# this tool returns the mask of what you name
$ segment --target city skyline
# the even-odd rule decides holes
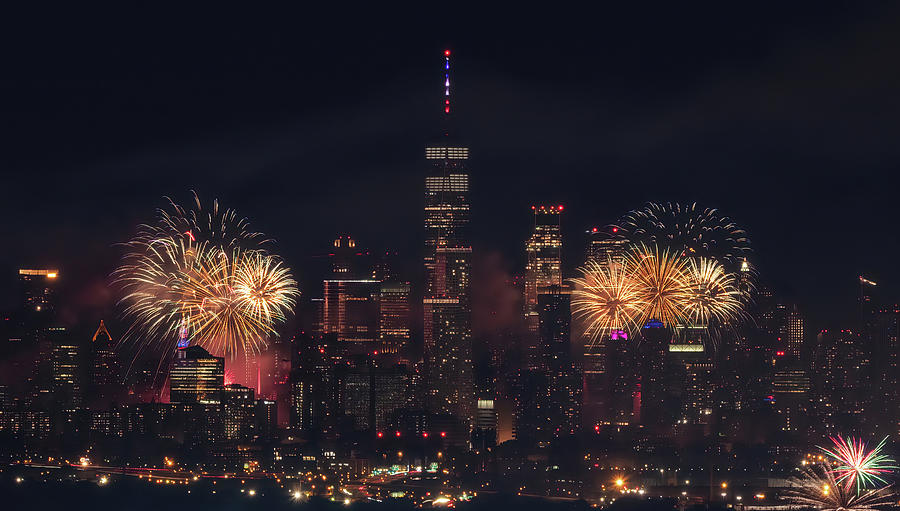
[[[9,137],[7,193],[0,200],[15,242],[0,254],[0,488],[27,502],[70,495],[80,506],[97,507],[134,488],[135,501],[167,501],[201,509],[225,495],[273,508],[301,505],[480,509],[485,506],[711,511],[743,510],[878,511],[897,510],[900,432],[900,238],[894,225],[892,172],[900,157],[890,138],[895,124],[891,59],[866,49],[900,46],[890,21],[900,21],[900,7],[823,8],[812,12],[793,6],[780,13],[678,9],[670,15],[607,7],[605,17],[544,23],[543,37],[514,38],[535,31],[487,8],[468,32],[451,30],[458,15],[445,15],[435,27],[409,26],[413,38],[363,25],[338,43],[321,25],[302,33],[276,21],[223,36],[220,26],[178,27],[156,45],[140,38],[150,19],[141,17],[131,32],[115,24],[117,49],[104,51],[96,32],[49,53],[62,59],[81,48],[99,50],[0,83],[22,93],[11,120],[34,115]]]

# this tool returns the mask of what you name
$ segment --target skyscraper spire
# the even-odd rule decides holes
[[[444,111],[445,115],[449,115],[450,111],[450,59],[451,51],[448,49],[444,50],[445,62],[444,71],[445,69],[444,96]]]
[[[108,340],[112,342],[112,338],[105,325],[104,321],[101,318],[98,328],[94,334],[92,338],[92,342],[96,342],[101,334],[105,334]]]

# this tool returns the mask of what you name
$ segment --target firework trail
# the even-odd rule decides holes
[[[629,212],[618,222],[617,226],[623,236],[633,242],[656,244],[667,248],[673,252],[683,252],[687,255],[713,258],[729,268],[738,266],[750,252],[750,241],[746,233],[727,217],[720,215],[717,209],[699,208],[696,203],[685,205],[674,203],[660,204],[649,202],[643,208]]]
[[[839,482],[834,476],[833,471],[826,466],[817,464],[805,469],[802,476],[790,479],[794,485],[787,493],[788,500],[797,505],[823,511],[862,511],[892,506],[896,493],[890,485],[879,488],[856,491]]]
[[[290,270],[277,255],[270,254],[261,247],[262,235],[249,230],[247,221],[238,217],[232,210],[220,210],[216,202],[210,211],[203,210],[195,194],[196,210],[187,210],[170,201],[171,211],[160,210],[157,224],[140,226],[138,234],[124,245],[128,249],[122,263],[112,276],[122,292],[121,304],[125,318],[132,323],[122,341],[136,349],[135,357],[145,350],[161,353],[160,367],[170,358],[180,338],[186,334],[190,343],[202,346],[213,354],[234,357],[243,353],[257,353],[266,346],[267,339],[276,336],[275,327],[291,313],[299,293]]]
[[[579,269],[582,277],[571,280],[575,285],[572,302],[575,316],[586,324],[586,335],[594,342],[605,337],[618,330],[630,331],[638,326],[636,320],[641,313],[644,304],[639,301],[639,292],[637,284],[627,271],[624,265],[609,258],[604,264],[591,260],[583,267]]]
[[[721,264],[711,258],[691,258],[688,273],[688,283],[683,304],[684,314],[692,324],[703,325],[726,325],[740,320],[745,316],[743,298],[742,293],[733,274],[727,272]]]
[[[686,258],[655,246],[649,247],[643,243],[631,247],[627,254],[625,263],[637,290],[637,300],[642,306],[636,322],[641,326],[653,319],[659,320],[667,327],[683,324],[688,320],[684,306],[689,297],[689,262]]]
[[[833,462],[830,472],[835,478],[838,483],[842,483],[848,492],[855,486],[857,493],[869,487],[873,487],[879,484],[888,484],[882,476],[890,473],[897,468],[893,459],[882,452],[887,440],[887,436],[879,442],[876,447],[870,450],[866,449],[866,443],[859,439],[851,437],[843,438],[839,436],[830,438],[834,445],[831,449],[819,447]]]

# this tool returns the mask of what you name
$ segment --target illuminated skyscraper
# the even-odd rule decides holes
[[[301,334],[294,341],[291,363],[291,389],[290,393],[291,411],[290,423],[296,430],[327,430],[333,427],[336,420],[335,373],[335,364],[331,355],[334,348],[334,335],[328,336]]]
[[[778,418],[778,426],[781,431],[793,433],[804,432],[811,423],[810,416],[812,401],[810,393],[811,387],[810,378],[806,371],[798,367],[796,360],[787,355],[776,355],[772,360],[773,370],[771,394],[774,398],[774,409]]]
[[[383,282],[380,289],[379,312],[379,338],[380,350],[385,353],[396,353],[408,344],[410,337],[410,284],[406,282]]]
[[[18,274],[22,300],[19,320],[20,330],[16,339],[32,343],[37,341],[41,330],[53,326],[57,307],[56,290],[59,278],[59,272],[55,269],[19,269]]]
[[[425,350],[429,404],[432,411],[452,414],[466,427],[472,427],[474,400],[472,356],[470,285],[471,248],[468,235],[469,215],[469,176],[465,166],[469,156],[469,148],[452,143],[445,125],[444,141],[426,147],[425,156],[431,167],[425,178],[425,254],[424,261],[426,280],[424,303]],[[443,122],[449,124],[450,104],[450,50],[444,52]]]
[[[778,342],[775,348],[779,351],[784,351],[787,356],[798,359],[803,356],[804,332],[804,320],[796,304],[777,303],[772,312],[772,322],[770,328]]]
[[[80,365],[80,343],[71,336],[64,327],[50,327],[46,332],[50,347],[50,369],[52,396],[53,400],[58,404],[60,409],[71,410],[79,408],[82,403],[82,389]]]
[[[385,431],[396,411],[407,407],[407,398],[409,390],[409,374],[406,366],[401,364],[393,364],[387,361],[377,360],[373,372],[372,395],[372,402],[374,410],[374,425],[377,431]]]
[[[609,261],[620,263],[623,261],[627,240],[621,237],[617,227],[600,228],[594,227],[587,231],[589,237],[587,250],[586,259],[595,261],[599,264],[605,264]]]
[[[580,420],[582,400],[582,389],[581,368],[573,356],[571,338],[571,298],[570,291],[559,286],[552,286],[538,296],[537,310],[539,318],[539,329],[540,349],[542,357],[542,370],[546,372],[549,386],[549,399],[544,409],[551,424],[555,425],[554,436],[562,436],[576,433],[580,426]]]
[[[186,348],[179,348],[173,361],[169,377],[170,385],[170,401],[174,403],[188,403],[217,404],[223,402],[225,358],[213,356],[202,347],[194,345]]]
[[[323,324],[324,334],[335,334],[339,342],[366,343],[366,346],[372,346],[378,335],[379,317],[379,309],[378,305],[380,282],[370,279],[330,279],[324,281],[324,293]]]
[[[525,312],[527,324],[531,332],[538,332],[538,316],[537,311],[538,295],[546,292],[552,286],[562,286],[561,261],[562,237],[560,228],[563,205],[557,206],[532,206],[534,217],[533,231],[526,245],[527,260],[525,284]]]
[[[346,344],[347,348],[369,351],[377,346],[379,323],[379,304],[380,282],[372,278],[372,269],[367,253],[359,249],[355,241],[349,236],[340,236],[334,241],[332,257],[332,277],[323,281],[322,324],[322,334],[335,334],[338,341]]]
[[[848,330],[824,330],[817,337],[817,358],[815,365],[819,397],[817,401],[821,409],[822,418],[826,421],[826,426],[839,428],[845,431],[858,427],[871,392],[869,371],[871,363],[868,350],[859,334]]]
[[[223,394],[224,400],[223,404],[224,418],[224,435],[227,440],[238,441],[250,441],[254,433],[255,411],[256,405],[254,389],[237,384],[225,385]]]
[[[91,377],[92,397],[101,404],[105,405],[116,393],[122,382],[120,370],[113,340],[102,319],[91,340]]]
[[[53,312],[56,308],[55,291],[55,285],[59,276],[58,270],[54,269],[19,269],[19,279],[23,295],[23,308],[34,313],[43,313],[48,314]]]
[[[427,367],[428,397],[427,405],[432,412],[452,414],[465,424],[470,424],[474,406],[474,390],[470,311],[467,303],[457,298],[425,298],[424,303],[425,319],[424,330],[425,354]]]

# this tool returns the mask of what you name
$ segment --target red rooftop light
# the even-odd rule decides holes
[[[444,51],[444,55],[447,57],[449,57],[451,53],[449,49],[447,49]]]
[[[377,436],[378,438],[382,438],[383,436],[383,432],[377,432]]]
[[[440,437],[446,437],[446,432],[444,432],[442,431],[440,435],[442,436]]]
[[[395,431],[395,436],[399,438],[401,436],[401,432],[399,431]]]

